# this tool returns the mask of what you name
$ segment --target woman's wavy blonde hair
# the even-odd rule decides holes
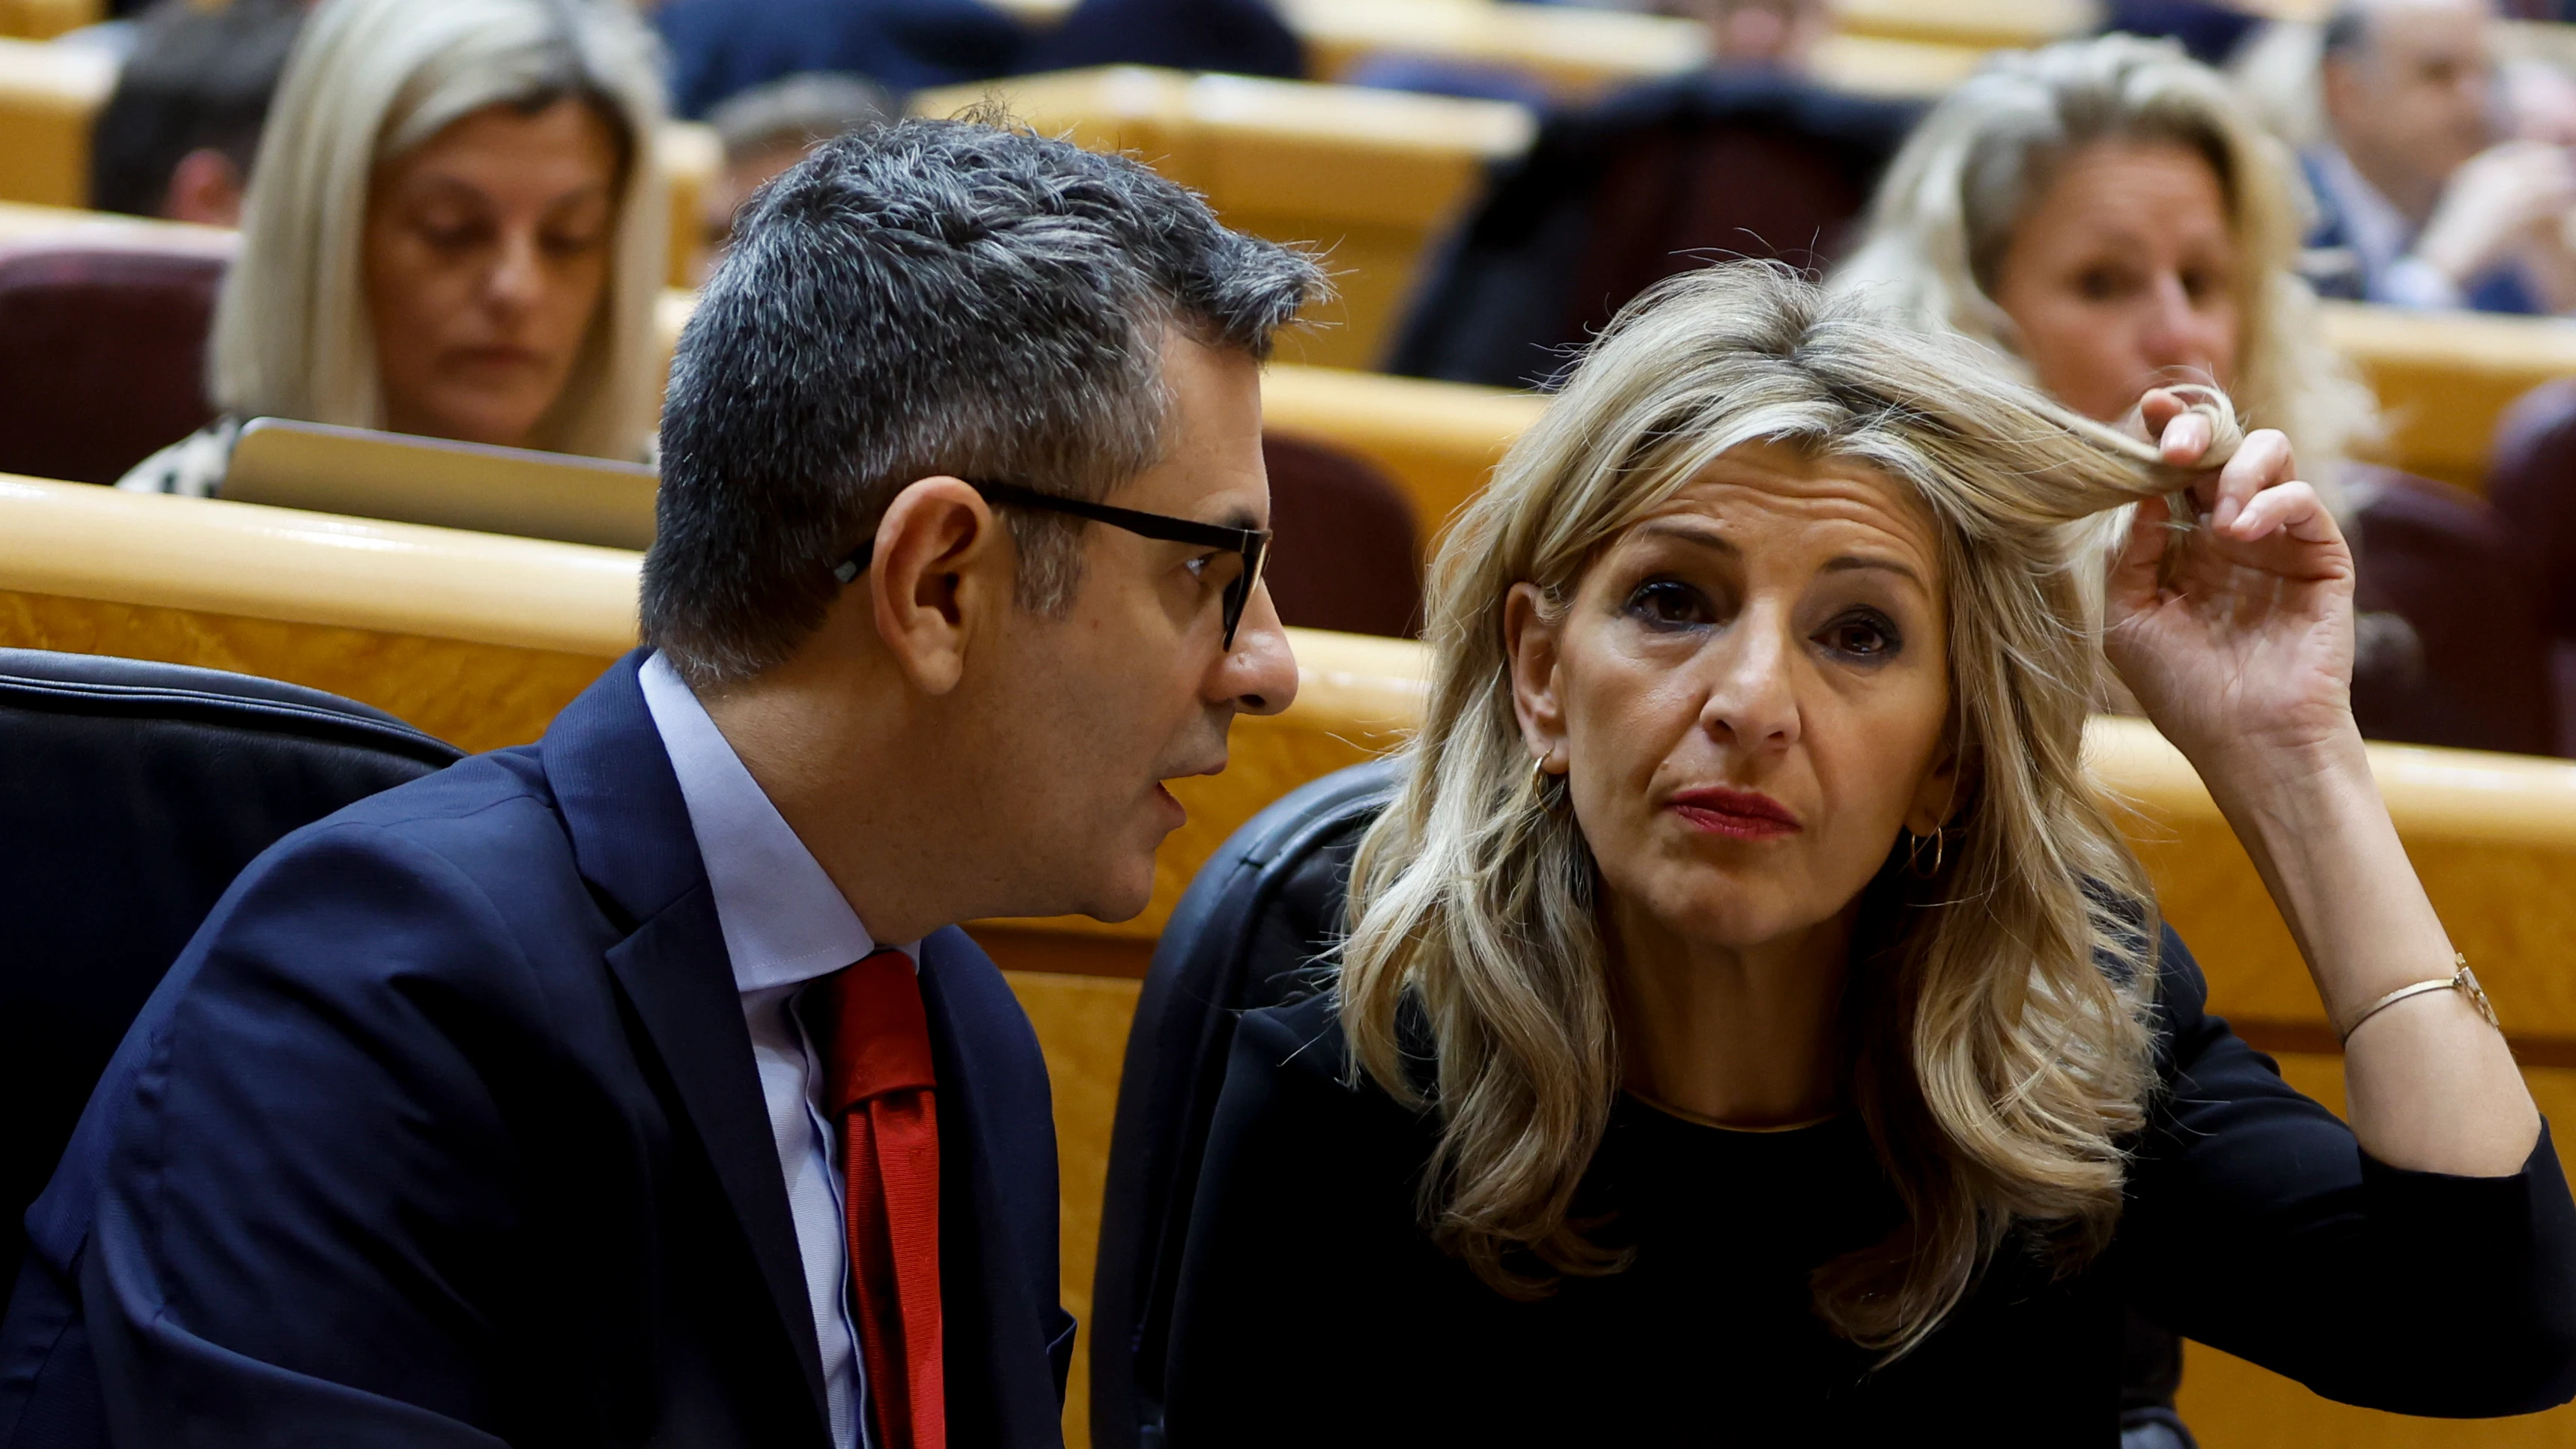
[[[2207,159],[2222,187],[2238,252],[2243,304],[2237,375],[2227,383],[2249,426],[2279,427],[2295,442],[2308,476],[2330,490],[2344,458],[2382,431],[2375,399],[2349,362],[2324,341],[2313,291],[2296,272],[2307,204],[2303,181],[2285,148],[2257,123],[2222,75],[2192,60],[2171,42],[2113,35],[1998,56],[1944,99],[1914,131],[1878,188],[1862,244],[1833,276],[1837,290],[1868,290],[1921,325],[1957,330],[2021,365],[2010,319],[1991,298],[2014,230],[2072,154],[2099,142],[2164,142],[2186,147]]]
[[[2125,1136],[2139,1129],[2152,1077],[2147,1019],[2159,927],[2150,885],[2080,757],[2100,634],[2076,552],[2083,521],[2177,485],[2139,449],[2052,404],[1964,339],[1914,330],[1858,298],[1836,298],[1775,264],[1739,263],[1672,278],[1623,310],[1444,538],[1427,599],[1433,689],[1404,792],[1363,839],[1336,990],[1356,1068],[1405,1103],[1434,1107],[1443,1129],[1422,1197],[1432,1236],[1506,1294],[1544,1293],[1556,1275],[1614,1272],[1622,1262],[1568,1217],[1623,1080],[1597,919],[1598,874],[1579,819],[1533,772],[1513,707],[1502,617],[1514,584],[1536,584],[1549,611],[1567,608],[1593,558],[1724,452],[1760,440],[1867,465],[1892,479],[1933,520],[1945,593],[1962,798],[1931,880],[1911,875],[1898,848],[1864,895],[1843,1099],[1866,1126],[1907,1214],[1895,1236],[1820,1271],[1816,1306],[1850,1340],[1897,1356],[1931,1333],[2009,1238],[2073,1266],[2105,1244],[2121,1207]]]
[[[240,417],[264,415],[368,428],[383,427],[383,400],[363,279],[364,222],[374,171],[472,112],[497,104],[529,105],[569,95],[592,103],[618,134],[625,160],[609,278],[588,338],[559,398],[539,422],[535,447],[622,460],[644,455],[654,428],[662,380],[653,311],[666,279],[669,215],[655,140],[665,117],[659,42],[624,0],[326,0],[304,24],[265,126],[244,210],[241,251],[220,292],[209,346],[210,390],[218,408]]]

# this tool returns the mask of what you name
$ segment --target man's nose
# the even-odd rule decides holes
[[[1246,714],[1274,715],[1286,709],[1297,695],[1298,667],[1285,631],[1265,585],[1256,587],[1239,622],[1232,648],[1224,653],[1211,670],[1204,696],[1210,705],[1229,705]]]

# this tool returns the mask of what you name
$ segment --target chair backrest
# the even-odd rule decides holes
[[[152,452],[189,434],[213,416],[206,396],[205,353],[214,302],[228,259],[220,247],[175,244],[169,247],[33,240],[0,252],[0,471],[73,481],[110,484]]]
[[[2438,481],[2372,469],[2356,530],[2358,603],[2363,610],[2395,613],[2411,626],[2415,642],[2394,662],[2367,652],[2356,669],[2352,704],[2366,738],[2526,754],[2552,754],[2558,746],[2546,648],[2540,629],[2540,577],[2533,564],[2534,543],[2484,500]],[[2563,570],[2564,558],[2545,561]]]
[[[1420,549],[1412,507],[1404,493],[1374,464],[1339,446],[1265,433],[1263,450],[1271,487],[1274,543],[1264,574],[1283,622],[1300,627],[1402,637],[1418,633],[1422,583]]]
[[[2576,377],[2543,384],[2515,402],[2498,423],[2486,467],[2486,496],[2535,555],[2541,578],[2540,622],[2552,638],[2576,640]]]
[[[1715,72],[1639,86],[1586,111],[1550,119],[1524,161],[1500,177],[1471,222],[1428,277],[1392,357],[1391,372],[1506,387],[1542,383],[1640,291],[1667,276],[1731,257],[1779,258],[1802,268],[1819,267],[1837,254],[1884,166],[1921,110],[1914,102],[1846,95],[1779,75]]]
[[[0,960],[0,1162],[0,1285],[25,1253],[20,1220],[51,1174],[96,1080],[137,1011],[235,875],[275,840],[354,801],[448,765],[460,752],[389,715],[316,690],[214,670],[97,656],[0,649],[0,918],[11,923]]]
[[[1113,1131],[1093,1292],[1091,1417],[1094,1449],[1140,1449],[1161,1443],[1163,1371],[1187,1214],[1238,1014],[1291,998],[1309,965],[1340,933],[1348,869],[1361,832],[1392,797],[1402,777],[1395,761],[1376,761],[1325,775],[1280,799],[1237,831],[1201,868],[1164,929],[1130,1029]]]

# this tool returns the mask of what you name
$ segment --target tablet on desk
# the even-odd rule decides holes
[[[272,418],[255,418],[242,427],[220,492],[224,499],[369,518],[639,550],[648,547],[655,533],[656,470],[643,465]]]

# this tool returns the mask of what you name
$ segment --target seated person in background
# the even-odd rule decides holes
[[[133,47],[119,73],[116,88],[92,127],[90,204],[95,209],[227,227],[239,222],[243,192],[274,92],[305,13],[298,0],[235,0],[214,9],[188,0],[162,0],[138,22]]]
[[[210,390],[218,421],[136,465],[118,487],[204,496],[217,492],[242,420],[262,415],[608,458],[635,459],[647,452],[660,384],[652,310],[667,274],[668,221],[653,139],[663,116],[651,34],[616,0],[324,0],[288,67],[260,148],[238,256],[218,300],[210,349]]]
[[[1874,201],[1868,238],[1836,275],[1837,287],[1867,291],[1926,327],[1956,330],[1987,344],[2058,400],[2099,421],[2119,420],[2158,382],[2211,381],[2297,443],[2308,477],[2356,538],[2363,617],[2354,704],[2367,737],[2546,754],[2555,743],[2528,566],[2484,502],[2452,488],[2348,461],[2347,450],[2377,434],[2377,404],[2347,362],[2322,342],[2311,291],[2292,269],[2298,250],[2295,180],[2280,147],[2256,129],[2219,76],[2163,43],[2108,36],[1998,60],[1947,98],[1906,143]],[[2447,561],[2441,570],[2416,569],[2417,555],[2438,546]]]
[[[2303,159],[2318,202],[2318,221],[2309,238],[2320,289],[2331,295],[2415,307],[2464,307],[2507,313],[2555,313],[2576,307],[2576,253],[2568,231],[2576,216],[2576,161],[2562,144],[2498,133],[2506,114],[2490,49],[2491,13],[2485,0],[2346,0],[2322,29],[2318,82],[2325,136]]]
[[[1081,0],[1060,21],[1032,38],[1020,68],[1033,73],[1111,64],[1138,64],[1302,80],[1307,76],[1305,47],[1270,0]]]
[[[1014,16],[982,0],[666,0],[654,11],[654,21],[668,44],[673,105],[683,116],[704,117],[718,102],[783,76],[819,71],[859,74],[900,92],[1012,74],[1023,57],[1028,37]]]
[[[862,76],[817,72],[789,76],[740,93],[712,109],[706,119],[721,138],[724,168],[704,199],[703,217],[705,244],[699,286],[730,241],[735,217],[758,189],[790,168],[820,143],[860,127],[887,123],[901,116],[901,107],[887,90]]]
[[[2237,438],[2222,395],[2150,400],[2159,448],[2063,411],[1956,338],[1918,331],[1767,264],[1729,264],[1665,283],[1623,314],[1445,537],[1428,604],[1432,691],[1403,789],[1358,845],[1344,942],[1313,999],[1248,1013],[1237,1029],[1192,1211],[1171,1336],[1167,1433],[1176,1449],[1328,1443],[2113,1443],[2124,1306],[2347,1401],[2420,1414],[2534,1411],[2576,1395],[2576,1204],[2512,1057],[2407,863],[2343,700],[2352,644],[2351,557],[2277,431]],[[2222,1022],[2081,756],[2088,701],[2104,652],[2243,832],[2346,1040],[2352,1127],[2294,1091]],[[2107,581],[2088,520],[2138,504]],[[2186,486],[2193,527],[2166,526]]]
[[[659,533],[644,563],[641,648],[566,707],[538,744],[470,759],[295,833],[245,869],[126,1036],[29,1226],[33,1250],[0,1333],[0,1437],[106,1419],[123,1445],[875,1446],[879,1449],[1056,1449],[1074,1325],[1058,1305],[1058,1183],[1046,1071],[1026,1016],[958,922],[1002,915],[1134,916],[1150,897],[1157,844],[1184,819],[1163,781],[1222,769],[1232,717],[1286,708],[1297,672],[1258,572],[1269,513],[1259,434],[1259,359],[1322,285],[1312,258],[1222,229],[1201,201],[1130,160],[962,121],[917,121],[836,140],[763,194],[678,344],[665,423]]]
[[[1698,20],[1710,30],[1712,56],[1721,64],[1771,67],[1791,71],[1804,71],[1814,48],[1832,31],[1831,7],[1822,0],[1663,0],[1652,8],[1663,14]]]

